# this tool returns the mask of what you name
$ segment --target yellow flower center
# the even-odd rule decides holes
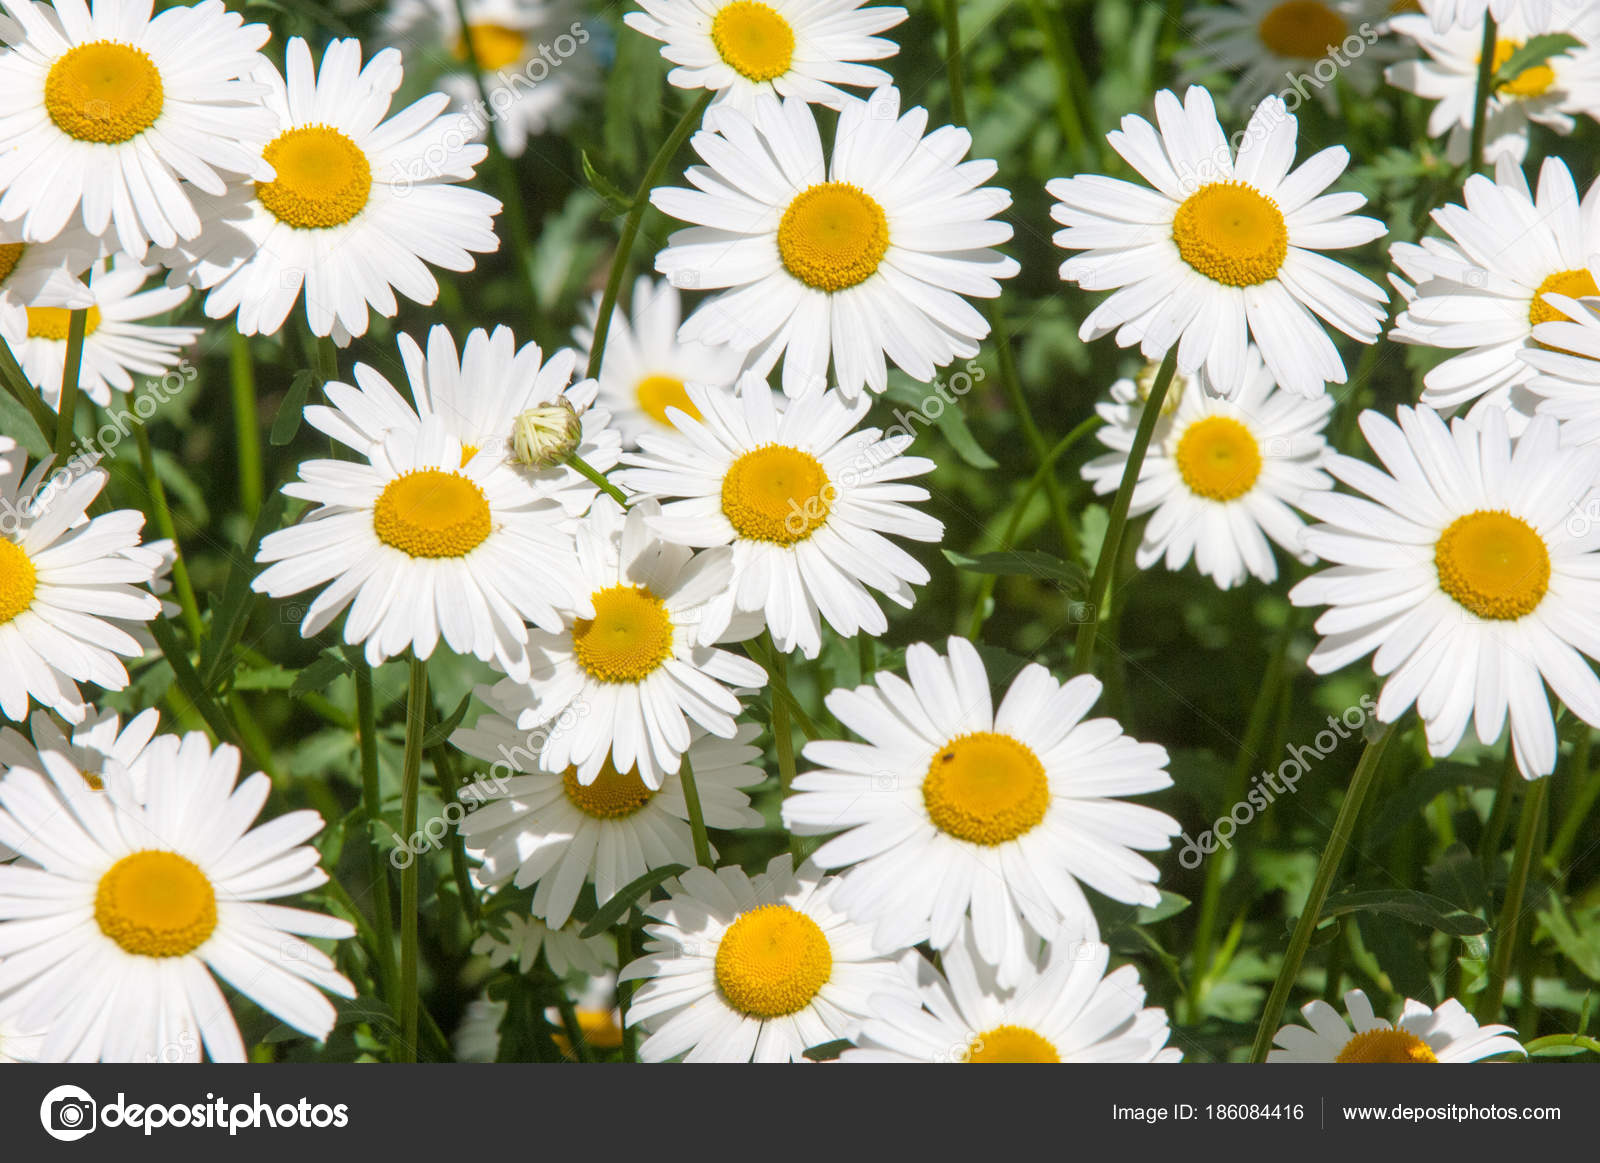
[[[595,1049],[615,1049],[621,1045],[623,1034],[615,1012],[611,1010],[580,1008],[574,1010],[578,1026],[585,1043]],[[571,1057],[573,1052],[570,1041],[563,1032],[552,1032],[552,1040],[565,1056]]]
[[[682,379],[662,374],[651,374],[640,379],[635,388],[635,395],[639,407],[660,425],[672,426],[666,412],[669,407],[677,408],[697,420],[703,417],[687,394]]]
[[[1055,1063],[1060,1061],[1059,1054],[1053,1044],[1032,1030],[1014,1025],[1004,1024],[977,1035],[971,1041],[963,1061],[970,1063]]]
[[[841,182],[827,182],[808,187],[793,198],[780,220],[777,242],[781,261],[788,272],[809,287],[834,293],[858,285],[876,273],[890,243],[887,220],[881,205],[858,186]]]
[[[934,825],[949,835],[978,845],[995,846],[1018,838],[1043,821],[1050,799],[1050,787],[1043,765],[1032,750],[1009,735],[979,732],[955,738],[932,758],[922,786],[924,805]]]
[[[28,554],[18,544],[0,537],[0,625],[5,625],[30,608],[35,594],[37,579],[35,568]]]
[[[0,245],[0,285],[10,276],[20,261],[25,249],[24,243],[6,243]]]
[[[1533,327],[1543,323],[1570,321],[1570,317],[1545,301],[1544,295],[1548,292],[1576,299],[1600,294],[1600,288],[1589,269],[1577,268],[1553,273],[1543,280],[1535,291],[1529,310],[1529,322]]]
[[[1554,70],[1547,64],[1539,64],[1522,71],[1512,78],[1499,84],[1496,88],[1497,94],[1517,98],[1534,98],[1543,95],[1556,81]],[[1491,68],[1497,73],[1524,44],[1520,41],[1501,39],[1496,41]]]
[[[456,473],[435,469],[409,471],[389,482],[376,502],[373,517],[374,530],[380,541],[416,558],[449,558],[466,556],[487,538],[492,530],[492,518],[485,494],[473,481]]]
[[[608,757],[593,783],[585,785],[578,781],[575,768],[569,768],[563,776],[563,786],[568,800],[582,812],[597,819],[617,819],[633,815],[641,809],[655,796],[656,792],[645,785],[634,770],[619,775]]]
[[[811,454],[789,446],[769,443],[744,454],[731,465],[724,478],[721,491],[722,510],[741,538],[790,546],[806,539],[827,521],[835,491],[821,463]]]
[[[109,144],[125,143],[151,127],[163,112],[164,88],[160,73],[145,51],[114,41],[102,40],[77,45],[58,58],[47,73],[44,97],[46,110],[57,127],[76,140]]]
[[[591,599],[596,612],[594,619],[578,619],[573,626],[574,655],[584,671],[599,681],[614,683],[639,683],[672,656],[674,629],[665,604],[646,587],[619,584],[593,593]]]
[[[759,83],[773,80],[789,70],[795,47],[795,35],[788,22],[769,5],[751,0],[735,0],[721,8],[712,21],[711,36],[713,44],[726,64],[748,80]]]
[[[828,941],[815,921],[786,905],[774,904],[754,908],[740,915],[722,936],[715,959],[715,977],[723,996],[734,1009],[757,1018],[776,1018],[804,1009],[831,977],[833,958]]]
[[[371,165],[365,153],[344,133],[322,124],[289,129],[268,143],[262,154],[277,174],[271,183],[256,183],[256,197],[272,215],[292,227],[302,229],[323,229],[339,226],[355,218],[368,204],[372,183]]]
[[[1232,417],[1213,415],[1190,424],[1179,441],[1175,455],[1176,464],[1184,482],[1195,495],[1218,501],[1232,501],[1248,493],[1258,479],[1262,466],[1262,459],[1257,441],[1247,426]]]
[[[1274,54],[1286,58],[1309,59],[1322,57],[1333,46],[1341,44],[1347,35],[1347,24],[1341,15],[1327,5],[1316,0],[1290,0],[1272,7],[1258,25],[1259,40]]]
[[[129,954],[151,957],[178,957],[191,953],[205,943],[217,926],[216,896],[211,882],[193,862],[175,853],[148,849],[123,858],[101,877],[95,898],[95,918],[102,932]]]
[[[71,312],[68,308],[48,307],[28,307],[27,312],[27,337],[64,342],[68,340]],[[94,335],[102,320],[102,314],[98,306],[91,306],[86,311],[85,336]]]
[[[1222,284],[1239,287],[1257,285],[1274,279],[1287,256],[1288,236],[1285,220],[1275,201],[1243,183],[1235,181],[1210,183],[1181,203],[1173,222],[1173,238],[1184,261],[1198,272]]]
[[[1539,533],[1524,521],[1503,511],[1478,511],[1456,519],[1441,535],[1435,547],[1435,563],[1440,587],[1461,606],[1479,617],[1497,620],[1515,620],[1537,609],[1548,588],[1551,570],[1548,548]]]
[[[456,59],[465,62],[475,58],[479,69],[488,72],[495,72],[517,63],[524,54],[526,39],[521,31],[504,25],[487,22],[468,25],[467,35],[458,34],[452,50]]]
[[[1336,1057],[1337,1063],[1436,1063],[1438,1059],[1426,1043],[1411,1033],[1398,1029],[1377,1028],[1353,1036]]]

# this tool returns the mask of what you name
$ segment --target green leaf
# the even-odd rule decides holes
[[[1558,896],[1550,894],[1546,908],[1538,913],[1539,921],[1561,952],[1580,971],[1591,980],[1600,981],[1600,910],[1593,908],[1579,911],[1569,917]]]
[[[296,680],[296,674],[278,665],[274,664],[268,666],[247,668],[239,673],[233,682],[233,689],[261,691],[290,689]]]
[[[34,458],[42,458],[52,450],[49,435],[42,432],[27,409],[9,392],[0,391],[0,431],[12,436]],[[25,385],[29,391],[33,391],[32,386]]]
[[[270,430],[269,437],[271,445],[280,447],[290,444],[297,434],[303,418],[304,409],[312,388],[320,382],[317,375],[309,369],[301,369],[295,373]]]
[[[1162,890],[1160,894],[1161,900],[1154,906],[1141,906],[1135,914],[1135,922],[1144,925],[1153,924],[1178,914],[1189,908],[1191,904],[1189,899],[1178,894]]]
[[[583,172],[590,187],[607,205],[612,214],[620,215],[626,214],[632,207],[632,199],[594,166],[587,151],[582,151],[580,155]]]
[[[1516,49],[1495,73],[1494,84],[1497,88],[1513,81],[1526,71],[1544,64],[1551,58],[1581,46],[1582,42],[1567,33],[1554,33],[1533,36]]]
[[[351,666],[339,652],[327,649],[306,667],[300,670],[289,690],[291,698],[300,698],[307,694],[320,692],[336,679],[350,672]]]
[[[670,864],[647,872],[625,886],[599,908],[593,917],[580,932],[580,937],[588,938],[600,935],[616,924],[638,899],[663,882],[687,871],[687,867],[680,864]]]
[[[1454,904],[1437,896],[1412,890],[1373,890],[1341,893],[1329,898],[1324,905],[1323,917],[1331,917],[1346,913],[1378,913],[1395,917],[1457,937],[1469,937],[1484,933],[1489,926],[1482,918],[1462,911]]]
[[[436,724],[425,733],[423,740],[423,750],[431,750],[444,744],[463,720],[471,701],[471,691],[462,697],[460,702],[448,718]]]
[[[818,1062],[832,1061],[837,1059],[843,1051],[853,1048],[853,1043],[846,1039],[838,1039],[810,1047],[803,1051],[803,1057],[811,1061]]]
[[[979,444],[967,425],[960,400],[953,404],[949,403],[932,386],[918,383],[898,383],[885,392],[885,400],[906,405],[910,408],[895,408],[884,422],[883,430],[886,437],[911,437],[913,444],[930,425],[938,429],[960,459],[969,466],[983,470],[993,469],[1000,466]],[[940,408],[935,415],[931,411],[932,401],[938,401]]]
[[[976,573],[1006,576],[1031,576],[1052,582],[1073,593],[1085,592],[1088,578],[1085,571],[1079,566],[1046,553],[1028,550],[1011,550],[986,553],[972,556],[946,549],[943,555],[957,568]]]
[[[275,491],[264,499],[244,553],[234,555],[220,599],[211,609],[211,630],[204,643],[199,668],[208,689],[215,689],[234,666],[233,649],[243,632],[255,597],[250,584],[256,572],[254,561],[261,539],[269,532],[279,527],[286,500],[281,491]]]

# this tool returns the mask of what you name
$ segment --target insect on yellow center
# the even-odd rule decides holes
[[[789,71],[795,47],[795,35],[789,23],[769,5],[751,0],[733,0],[718,11],[711,24],[711,41],[725,63],[746,79],[758,83],[771,81]]]
[[[666,605],[645,586],[616,585],[591,594],[596,617],[576,620],[573,629],[574,654],[583,670],[598,681],[613,683],[639,683],[659,667],[672,655],[674,630]]]
[[[733,1008],[753,1017],[774,1018],[797,1012],[807,1006],[831,977],[833,959],[828,940],[814,920],[786,905],[772,904],[745,911],[724,933],[715,956],[715,978],[724,997]]]
[[[200,868],[183,856],[166,851],[148,850],[132,854],[116,863],[100,880],[95,898],[95,918],[101,931],[129,954],[151,957],[175,957],[188,955],[205,943],[215,929],[218,921],[214,888]]]
[[[526,39],[522,31],[500,24],[486,22],[469,25],[465,36],[458,33],[452,52],[456,59],[465,62],[475,58],[477,66],[485,72],[496,72],[517,63],[525,53]]]
[[[924,805],[934,825],[951,836],[976,844],[994,846],[1019,838],[1043,821],[1051,797],[1044,766],[1030,748],[1008,735],[979,731],[956,738],[934,755],[922,784]]]
[[[1343,17],[1328,5],[1314,0],[1289,0],[1270,9],[1258,24],[1258,34],[1263,44],[1276,55],[1289,58],[1311,59],[1323,57],[1332,46],[1340,45],[1347,36],[1348,26]]]
[[[881,205],[858,186],[841,182],[825,182],[807,188],[793,198],[780,220],[777,239],[780,258],[787,271],[806,286],[829,292],[841,291],[864,282],[876,272],[890,244],[887,219]]]
[[[730,466],[722,484],[721,503],[724,514],[741,538],[791,546],[810,537],[828,518],[835,491],[821,463],[811,454],[789,446],[769,444],[745,453]]]
[[[1346,1044],[1335,1059],[1339,1063],[1436,1063],[1438,1059],[1426,1043],[1405,1030],[1378,1028],[1354,1035]]]
[[[1496,92],[1503,96],[1526,99],[1543,96],[1557,80],[1553,69],[1548,63],[1542,63],[1523,70],[1511,79],[1501,82],[1496,88]],[[1498,72],[1523,45],[1520,41],[1501,39],[1496,42],[1491,64],[1494,71]]]
[[[53,63],[46,77],[44,97],[46,111],[58,129],[77,140],[105,144],[125,143],[151,127],[162,114],[165,91],[160,73],[146,52],[116,41],[102,40],[81,44],[67,51]]]
[[[324,229],[340,226],[356,217],[367,206],[372,186],[371,165],[365,153],[344,133],[322,124],[289,129],[268,143],[262,155],[277,175],[271,183],[256,183],[256,197],[272,215],[289,226],[300,229]]]
[[[1570,321],[1570,317],[1544,300],[1545,293],[1553,293],[1576,299],[1600,294],[1600,287],[1589,270],[1584,267],[1554,272],[1540,283],[1533,296],[1529,311],[1529,325],[1536,326],[1544,323]]]
[[[1178,442],[1175,460],[1182,479],[1191,492],[1198,496],[1219,501],[1231,501],[1245,495],[1253,488],[1262,468],[1262,459],[1257,441],[1247,426],[1232,417],[1213,415],[1190,424]]]
[[[1551,567],[1547,545],[1539,533],[1524,521],[1503,511],[1478,511],[1456,519],[1441,535],[1435,547],[1435,564],[1440,587],[1461,606],[1481,618],[1515,621],[1537,609],[1548,589]]]
[[[70,309],[53,307],[28,307],[27,312],[27,337],[64,342],[68,340],[71,314]],[[92,306],[86,310],[85,336],[93,335],[101,324],[102,314],[98,307]]]
[[[1053,1044],[1032,1030],[1014,1025],[1004,1024],[974,1036],[963,1058],[966,1063],[1055,1063],[1060,1061],[1059,1054]]]
[[[1275,201],[1242,182],[1231,181],[1208,184],[1186,199],[1177,210],[1171,232],[1183,260],[1198,272],[1224,285],[1240,287],[1256,285],[1274,280],[1287,255],[1288,235],[1285,220]]]
[[[0,625],[7,624],[31,607],[36,590],[37,577],[35,568],[28,554],[14,542],[0,537]]]
[[[375,504],[373,519],[375,533],[382,542],[416,558],[449,558],[466,556],[485,540],[492,530],[491,512],[483,491],[471,480],[454,472],[432,469],[410,471],[389,482]]]
[[[6,243],[0,245],[0,284],[4,283],[11,275],[22,258],[25,248],[24,243]]]
[[[634,770],[619,775],[608,757],[593,783],[585,785],[578,781],[575,769],[568,769],[563,776],[563,787],[568,800],[582,812],[597,819],[617,819],[630,816],[642,809],[657,793],[646,786]]]
[[[79,774],[90,789],[97,792],[104,790],[104,782],[103,778],[100,774],[82,770],[80,770]]]
[[[660,425],[672,426],[667,414],[668,407],[677,408],[697,420],[703,417],[688,395],[682,380],[673,376],[661,374],[651,374],[640,379],[635,388],[635,397],[640,408]]]

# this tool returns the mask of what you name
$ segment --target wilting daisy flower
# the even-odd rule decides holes
[[[563,0],[466,0],[467,35],[463,35],[455,0],[396,0],[383,20],[386,41],[412,54],[420,45],[447,58],[451,70],[435,80],[439,88],[451,98],[458,127],[476,138],[491,124],[504,154],[521,157],[529,138],[566,128],[574,119],[584,101],[598,89],[599,75],[595,53],[586,48],[592,36],[576,5]],[[488,109],[484,108],[480,82],[487,93]],[[474,60],[481,76],[472,75]]]
[[[1216,396],[1201,370],[1197,385],[1172,385],[1157,424],[1130,503],[1130,517],[1153,511],[1136,554],[1136,565],[1144,570],[1164,558],[1167,569],[1181,570],[1193,555],[1200,572],[1227,590],[1252,575],[1269,584],[1278,577],[1270,540],[1308,564],[1314,560],[1300,543],[1304,524],[1292,508],[1306,490],[1332,488],[1332,481],[1319,467],[1326,446],[1322,432],[1334,404],[1328,395],[1309,398],[1278,390],[1254,346],[1249,349],[1243,379],[1229,399]],[[1112,386],[1112,402],[1096,405],[1106,423],[1096,435],[1112,451],[1086,464],[1082,473],[1100,495],[1117,490],[1156,366],[1149,364],[1138,381],[1123,379]]]
[[[628,486],[666,501],[652,525],[667,540],[693,546],[732,545],[733,576],[728,588],[711,603],[707,615],[712,632],[737,615],[760,611],[780,651],[799,649],[810,659],[819,653],[821,618],[842,636],[884,633],[888,623],[868,587],[909,608],[914,600],[913,586],[927,583],[929,572],[885,535],[937,543],[943,532],[942,523],[905,503],[928,499],[926,489],[899,481],[931,471],[933,461],[899,455],[912,439],[906,432],[887,439],[877,428],[855,429],[871,406],[868,396],[850,401],[832,389],[791,400],[781,413],[761,377],[747,374],[737,391],[691,385],[687,388],[699,419],[675,412],[676,432],[646,433],[639,438],[641,451],[622,458],[630,467],[620,477]]]
[[[314,811],[295,811],[252,829],[270,790],[270,779],[259,772],[238,783],[239,752],[228,745],[213,750],[203,733],[158,737],[143,753],[145,795],[137,798],[125,771],[113,767],[103,796],[89,788],[77,768],[53,752],[44,753],[44,772],[15,767],[0,783],[0,839],[36,866],[0,866],[0,994],[15,989],[24,1021],[48,1022],[42,1057],[59,1062],[164,1060],[180,1047],[185,1058],[198,1060],[202,1046],[213,1061],[245,1061],[245,1047],[213,974],[290,1026],[319,1041],[327,1037],[337,1014],[320,990],[354,998],[355,991],[326,954],[303,939],[352,937],[354,928],[343,920],[266,902],[314,889],[327,881],[315,850],[302,845],[324,826]]]
[[[1041,665],[1019,671],[997,711],[992,706],[988,675],[972,643],[952,636],[947,659],[922,642],[906,650],[907,681],[884,671],[854,690],[836,689],[825,699],[829,711],[866,742],[816,741],[807,744],[804,757],[821,768],[800,774],[782,808],[784,824],[799,835],[838,834],[814,852],[814,861],[828,869],[852,866],[834,900],[854,918],[875,925],[878,949],[899,949],[928,937],[934,950],[946,951],[958,940],[963,918],[970,915],[976,951],[1008,987],[1024,979],[1038,934],[1056,934],[1065,924],[1080,934],[1096,931],[1083,884],[1132,905],[1157,903],[1156,867],[1133,850],[1164,851],[1180,826],[1161,812],[1117,799],[1170,786],[1165,749],[1128,738],[1113,719],[1084,719],[1102,687],[1086,674],[1059,685]]]
[[[1163,1049],[1170,1034],[1165,1010],[1144,1007],[1145,993],[1135,966],[1125,965],[1108,974],[1109,949],[1096,940],[1084,940],[1068,928],[1027,963],[1022,976],[1012,988],[1000,985],[994,969],[977,956],[970,930],[942,953],[943,973],[919,956],[912,961],[921,1002],[895,994],[874,996],[855,1048],[840,1056],[843,1062],[1029,1063],[1048,1062],[1147,1062],[1176,1059]]]
[[[88,681],[108,690],[121,690],[129,678],[119,657],[139,657],[140,644],[112,622],[147,621],[160,613],[160,602],[142,586],[152,579],[151,564],[128,557],[124,551],[138,546],[145,515],[135,510],[119,510],[88,518],[86,510],[109,480],[106,471],[95,469],[69,479],[65,474],[44,483],[45,464],[25,478],[26,460],[19,451],[0,462],[0,510],[9,516],[0,527],[0,712],[15,722],[24,719],[30,698],[72,723],[83,722],[87,712],[76,684]]]
[[[592,379],[571,383],[576,357],[570,349],[557,350],[547,361],[534,342],[517,347],[511,330],[498,325],[491,334],[480,327],[470,332],[460,355],[448,328],[438,324],[429,331],[427,353],[408,335],[401,333],[398,343],[411,398],[403,397],[377,369],[358,362],[354,369],[355,386],[331,380],[324,389],[333,406],[312,405],[306,409],[306,421],[365,457],[393,431],[416,433],[426,418],[436,417],[445,430],[460,442],[464,456],[485,466],[511,464],[539,495],[556,500],[575,517],[586,511],[599,489],[565,464],[536,470],[517,463],[513,439],[518,419],[530,410],[565,402],[580,421],[582,436],[574,451],[591,467],[602,473],[617,464],[621,444],[606,408],[594,406],[597,387]]]
[[[682,316],[679,291],[666,280],[655,282],[643,275],[634,284],[630,317],[618,307],[612,315],[598,376],[599,402],[610,411],[624,442],[634,448],[640,433],[671,430],[668,408],[676,408],[699,420],[700,415],[684,388],[688,381],[722,387],[735,383],[743,361],[742,355],[727,345],[711,347],[695,342],[681,343],[676,339]],[[593,341],[593,327],[600,300],[597,294],[586,307],[586,321],[573,332],[580,360],[587,362]]]
[[[1433,210],[1433,218],[1450,238],[1424,237],[1419,244],[1395,243],[1390,255],[1405,278],[1391,277],[1407,302],[1390,335],[1400,342],[1466,350],[1426,372],[1421,402],[1436,409],[1451,410],[1482,397],[1484,407],[1518,410],[1515,428],[1535,404],[1521,388],[1536,372],[1522,357],[1536,348],[1534,328],[1567,317],[1544,296],[1553,293],[1575,297],[1600,293],[1588,263],[1600,250],[1600,185],[1592,186],[1581,203],[1567,165],[1552,157],[1541,168],[1536,198],[1519,167],[1508,160],[1498,164],[1495,181],[1478,174],[1466,179],[1463,206],[1451,204]]]
[[[1534,373],[1525,386],[1537,400],[1537,414],[1552,416],[1562,423],[1562,439],[1569,444],[1591,444],[1600,442],[1600,301],[1592,297],[1580,301],[1550,292],[1545,299],[1548,309],[1559,317],[1535,325],[1532,344],[1520,354]],[[1585,514],[1586,518],[1600,515],[1599,511]]]
[[[101,407],[111,404],[111,391],[130,392],[134,386],[133,375],[159,376],[180,364],[179,351],[199,340],[202,328],[154,325],[142,321],[168,313],[189,298],[188,288],[156,287],[142,291],[147,278],[159,273],[160,267],[142,265],[124,254],[108,262],[101,260],[90,273],[89,289],[93,302],[87,307],[80,382],[81,390]],[[64,307],[28,306],[23,330],[5,335],[27,375],[52,409],[59,408],[71,313]]]
[[[1557,54],[1497,85],[1487,104],[1483,160],[1492,163],[1504,158],[1520,164],[1527,154],[1529,123],[1538,123],[1566,136],[1576,127],[1573,114],[1600,115],[1600,53],[1593,51],[1600,29],[1594,10],[1581,5],[1535,5],[1540,11],[1509,11],[1499,22],[1492,66],[1498,71],[1530,38],[1553,34],[1568,34],[1582,42],[1578,48]],[[1429,115],[1428,132],[1433,138],[1449,134],[1445,155],[1454,165],[1467,161],[1476,109],[1477,81],[1483,38],[1482,18],[1439,31],[1436,12],[1433,21],[1427,15],[1399,15],[1390,22],[1391,30],[1414,41],[1427,57],[1390,65],[1384,74],[1391,85],[1436,102]]]
[[[586,939],[579,935],[581,926],[575,923],[554,929],[535,917],[509,913],[492,919],[490,923],[501,931],[491,930],[478,937],[472,946],[472,953],[487,957],[492,967],[498,968],[515,965],[518,973],[527,974],[538,961],[542,951],[548,968],[559,978],[575,971],[592,975],[602,973],[608,964],[615,964],[615,954],[608,934]]]
[[[383,49],[362,68],[360,43],[352,39],[331,42],[317,71],[305,41],[294,37],[287,46],[287,82],[268,64],[254,75],[268,87],[264,99],[274,126],[263,155],[275,174],[273,180],[244,184],[199,205],[206,231],[196,244],[162,258],[174,277],[206,288],[205,314],[217,320],[237,311],[236,327],[244,335],[277,333],[304,289],[306,316],[314,332],[343,344],[367,331],[370,309],[390,318],[398,311],[394,291],[420,304],[432,304],[439,287],[427,264],[458,272],[472,270],[475,254],[498,249],[491,220],[502,206],[495,198],[461,186],[487,154],[484,145],[466,143],[444,111],[450,98],[436,92],[385,119],[402,74],[400,53]]]
[[[1348,1023],[1330,1003],[1314,1000],[1301,1008],[1307,1025],[1288,1024],[1278,1031],[1274,1043],[1282,1048],[1269,1052],[1268,1062],[1377,1063],[1436,1063],[1471,1062],[1502,1054],[1524,1052],[1511,1027],[1503,1025],[1480,1026],[1458,1001],[1450,998],[1435,1010],[1416,1000],[1406,999],[1399,1021],[1393,1024],[1376,1016],[1363,990],[1353,989],[1345,994]]]
[[[1429,408],[1400,408],[1397,424],[1371,410],[1361,415],[1361,428],[1384,469],[1332,453],[1325,464],[1335,477],[1367,498],[1325,492],[1305,494],[1300,507],[1325,523],[1305,532],[1306,547],[1333,565],[1291,590],[1293,604],[1332,606],[1315,623],[1322,638],[1306,663],[1317,674],[1332,672],[1372,652],[1374,672],[1386,679],[1378,700],[1378,719],[1392,723],[1415,702],[1433,756],[1451,753],[1472,718],[1481,743],[1494,743],[1509,717],[1515,759],[1525,778],[1547,775],[1556,764],[1557,740],[1544,684],[1585,723],[1600,724],[1600,682],[1580,653],[1600,657],[1600,524],[1579,518],[1595,504],[1600,449],[1563,447],[1554,419],[1535,417],[1520,438],[1509,437],[1503,412],[1486,408],[1476,423],[1459,417],[1449,427]]]
[[[638,1049],[642,1061],[663,1061],[683,1055],[687,1062],[798,1062],[807,1048],[853,1036],[875,994],[915,996],[898,958],[874,953],[870,929],[847,918],[834,901],[840,884],[808,862],[795,871],[788,853],[771,859],[764,872],[751,877],[738,867],[689,869],[666,900],[648,905],[644,955],[621,970],[620,980],[643,980],[626,1011],[629,1025],[642,1023],[649,1034]]]
[[[1344,147],[1323,149],[1291,173],[1298,123],[1276,96],[1257,105],[1235,160],[1206,89],[1192,85],[1182,105],[1171,91],[1161,91],[1154,100],[1161,134],[1145,119],[1129,114],[1107,140],[1156,190],[1092,174],[1052,180],[1047,189],[1058,201],[1051,216],[1064,227],[1053,238],[1064,249],[1086,251],[1062,263],[1060,276],[1089,290],[1116,290],[1085,318],[1078,334],[1086,341],[1114,332],[1119,346],[1139,345],[1147,358],[1160,358],[1177,343],[1177,370],[1188,375],[1205,365],[1213,385],[1241,382],[1249,338],[1254,340],[1278,385],[1303,395],[1318,395],[1328,383],[1345,383],[1345,365],[1317,317],[1363,343],[1376,342],[1385,312],[1383,289],[1319,251],[1360,246],[1386,232],[1381,221],[1350,215],[1366,201],[1359,193],[1322,194],[1349,163]]]
[[[682,782],[677,771],[662,776],[659,789],[648,787],[634,770],[621,773],[607,761],[591,783],[579,783],[576,770],[550,771],[541,767],[528,747],[528,732],[515,726],[526,701],[526,687],[504,680],[491,689],[480,688],[479,695],[492,709],[471,728],[457,729],[450,741],[465,753],[510,768],[510,772],[464,787],[460,799],[474,808],[458,825],[469,852],[482,863],[473,874],[478,884],[489,889],[511,881],[520,889],[536,885],[531,912],[555,928],[566,922],[584,885],[593,882],[596,904],[608,902],[617,891],[651,869],[671,864],[693,865],[695,858]],[[694,728],[687,752],[707,826],[722,829],[757,827],[763,820],[742,790],[764,782],[759,749],[749,745],[759,732],[753,724],[740,724],[733,740],[718,739]]]
[[[745,354],[745,367],[765,376],[782,356],[784,389],[792,397],[826,385],[831,352],[835,381],[847,396],[887,387],[886,356],[915,380],[930,382],[939,366],[975,355],[990,326],[965,297],[995,298],[1019,264],[989,248],[1012,238],[1011,226],[992,217],[1011,205],[1008,191],[983,185],[997,170],[994,161],[962,161],[972,142],[966,130],[947,125],[924,137],[928,112],[919,106],[901,115],[899,91],[883,87],[868,100],[845,100],[827,166],[813,112],[798,97],[781,103],[762,94],[749,115],[725,106],[711,110],[691,142],[708,165],[691,167],[685,175],[696,190],[660,186],[650,194],[655,207],[694,226],[671,235],[655,266],[678,286],[723,291],[700,305],[679,330],[680,340],[729,345]]]
[[[576,534],[585,610],[564,632],[531,635],[532,672],[517,725],[523,732],[545,727],[538,760],[545,770],[561,772],[574,766],[579,785],[593,784],[608,764],[613,771],[634,772],[648,789],[662,789],[665,774],[678,772],[681,756],[691,746],[691,723],[722,739],[735,739],[740,705],[733,689],[764,686],[766,674],[757,664],[711,644],[726,636],[721,628],[708,635],[706,605],[729,585],[732,555],[722,548],[695,554],[684,545],[659,539],[648,527],[657,507],[648,502],[634,505],[626,514],[608,497],[600,497]],[[758,627],[738,627],[739,636],[749,637]]]
[[[102,243],[78,227],[67,227],[55,239],[45,243],[27,243],[22,240],[20,230],[0,223],[0,333],[10,337],[27,329],[27,309],[31,306],[86,309],[94,304],[94,299],[80,277],[102,253]]]
[[[848,97],[836,85],[876,88],[892,82],[882,69],[856,63],[896,55],[898,44],[877,34],[902,22],[907,14],[903,7],[864,7],[862,0],[638,0],[643,11],[624,15],[626,25],[664,44],[660,55],[676,65],[667,78],[677,88],[715,90],[718,102],[751,113],[759,95],[775,95],[842,108]]]
[[[203,224],[191,199],[194,190],[217,196],[241,176],[266,177],[260,149],[271,133],[271,117],[259,104],[260,85],[245,77],[265,61],[258,50],[270,36],[266,24],[249,24],[215,0],[188,7],[171,7],[152,17],[150,0],[95,0],[92,10],[80,0],[62,0],[53,6],[21,0],[0,0],[21,28],[0,70],[0,132],[9,147],[0,157],[0,220],[19,221],[26,242],[49,242],[78,218],[91,235],[115,234],[118,248],[142,260],[151,241],[164,248],[199,235]]]
[[[253,590],[278,598],[326,585],[307,608],[301,628],[305,637],[315,636],[349,606],[344,641],[365,644],[367,659],[374,665],[409,648],[422,658],[431,655],[442,635],[450,650],[491,661],[514,677],[527,676],[528,621],[552,631],[563,625],[560,610],[588,608],[576,587],[570,521],[555,503],[541,497],[507,465],[463,455],[462,445],[436,417],[412,431],[393,430],[372,450],[370,463],[318,459],[300,464],[300,480],[283,487],[286,494],[318,504],[299,524],[264,537],[256,561],[273,564],[252,582]]]

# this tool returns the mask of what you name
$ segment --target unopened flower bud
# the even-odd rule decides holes
[[[577,450],[582,434],[582,423],[571,403],[564,397],[558,397],[554,402],[529,409],[519,414],[512,423],[512,462],[540,469],[551,468],[566,461]]]

